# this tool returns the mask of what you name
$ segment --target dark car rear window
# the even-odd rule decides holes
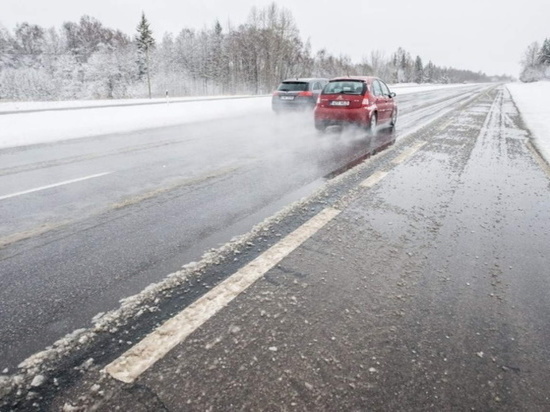
[[[308,89],[308,83],[306,82],[282,82],[278,88],[278,91],[307,91]]]
[[[362,95],[366,90],[366,85],[363,81],[346,80],[341,81],[333,81],[328,83],[323,90],[322,94],[349,94]]]

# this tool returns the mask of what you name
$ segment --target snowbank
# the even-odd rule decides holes
[[[5,113],[47,110],[60,110],[80,108],[105,107],[118,106],[159,104],[170,103],[175,103],[192,102],[206,100],[240,99],[244,98],[259,97],[248,95],[233,95],[231,96],[200,96],[172,98],[137,99],[83,100],[61,101],[34,101],[12,102],[0,102],[0,114]]]
[[[523,118],[527,126],[533,135],[534,140],[537,147],[546,160],[550,163],[550,81],[543,81],[531,83],[518,83],[508,84],[507,87]]]
[[[95,136],[161,127],[245,115],[253,115],[270,109],[270,97],[258,97],[254,98],[219,100],[208,100],[178,104],[167,103],[163,104],[99,108],[90,108],[83,110],[49,111],[0,115],[0,148],[12,147],[77,138]]]

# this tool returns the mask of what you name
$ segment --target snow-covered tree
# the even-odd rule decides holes
[[[269,93],[282,79],[294,77],[357,75],[376,75],[389,82],[419,81],[422,59],[413,60],[409,52],[400,47],[388,60],[381,51],[373,51],[359,62],[353,62],[347,55],[334,55],[326,50],[312,51],[310,41],[302,39],[296,23],[290,11],[273,3],[263,8],[253,8],[245,23],[235,27],[229,21],[224,27],[217,21],[210,27],[199,30],[184,27],[177,35],[167,33],[157,47],[148,21],[143,12],[133,39],[118,30],[106,27],[97,19],[85,15],[76,22],[66,22],[59,28],[45,28],[25,22],[17,25],[12,32],[0,25],[0,99],[58,99],[113,98],[150,95],[163,95],[167,89],[171,96],[228,93]],[[430,62],[423,70],[424,80],[434,82],[489,81],[484,74],[450,68],[441,68]],[[531,49],[525,77],[544,76],[544,68],[550,71],[547,63],[547,51],[550,47],[547,39],[543,46]]]
[[[225,41],[225,35],[222,27],[219,21],[216,21],[214,25],[213,31],[211,34],[211,40],[210,63],[212,66],[211,73],[215,83],[218,84],[221,93],[226,93],[229,79],[229,57],[225,50],[226,46]]]
[[[414,70],[414,82],[419,83],[423,83],[424,79],[424,70],[422,60],[420,56],[417,56],[415,61]]]
[[[521,61],[522,69],[520,76],[520,80],[524,82],[532,82],[540,80],[543,78],[543,72],[540,61],[541,55],[541,48],[538,42],[534,42],[529,45],[524,53],[523,57]]]
[[[545,39],[541,48],[538,55],[538,63],[544,65],[550,66],[550,38],[546,38],[548,39]]]
[[[429,83],[434,83],[436,80],[436,68],[432,61],[430,60],[424,69],[424,82]]]
[[[63,54],[58,56],[53,66],[53,71],[52,78],[56,85],[57,94],[57,98],[64,100],[69,100],[83,98],[85,94],[85,78],[84,67],[74,54]]]
[[[146,75],[147,81],[149,98],[151,98],[151,84],[150,80],[151,76],[150,72],[151,72],[150,56],[155,44],[155,40],[153,37],[152,31],[149,23],[145,16],[144,11],[142,14],[141,19],[137,27],[137,33],[135,40],[138,51],[138,71],[140,78]]]
[[[392,56],[391,61],[393,68],[393,72],[392,76],[391,81],[395,83],[400,83],[412,81],[413,73],[414,69],[412,59],[409,52],[400,47]]]
[[[115,50],[112,46],[102,45],[90,58],[85,68],[85,80],[87,92],[89,98],[120,98],[128,96],[128,89],[137,76],[135,65],[132,60],[133,53],[128,47],[124,50]]]
[[[0,70],[7,68],[13,68],[16,64],[16,57],[14,47],[15,42],[13,38],[7,29],[0,24]]]
[[[392,77],[392,68],[389,60],[385,56],[384,52],[379,50],[374,50],[370,52],[367,61],[371,68],[372,74],[381,78],[389,82]]]

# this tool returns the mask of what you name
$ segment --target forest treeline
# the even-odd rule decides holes
[[[198,30],[184,27],[178,34],[167,33],[160,39],[154,35],[162,30],[161,24],[151,25],[144,14],[136,24],[138,29],[131,35],[106,27],[96,18],[84,16],[77,22],[66,22],[59,28],[45,28],[26,22],[18,24],[12,32],[0,25],[0,100],[55,100],[142,97],[199,95],[222,94],[261,94],[271,92],[282,79],[294,77],[332,77],[342,75],[377,75],[391,83],[409,82],[430,83],[484,82],[507,79],[503,77],[489,77],[483,73],[438,66],[430,61],[425,64],[420,56],[412,57],[410,53],[401,48],[388,56],[378,50],[371,51],[359,62],[354,62],[346,55],[334,55],[323,49],[313,53],[309,41],[303,40],[291,12],[274,3],[262,9],[253,8],[246,22],[237,26],[228,23],[224,28],[217,20],[211,27]]]
[[[520,80],[524,82],[532,82],[541,80],[550,79],[550,37],[544,40],[541,46],[538,42],[534,42],[529,45],[525,51],[523,58],[521,61],[522,70],[520,76]]]

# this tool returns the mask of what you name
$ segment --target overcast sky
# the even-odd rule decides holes
[[[357,63],[372,50],[384,50],[388,56],[401,46],[415,56],[420,55],[426,63],[429,59],[439,66],[449,66],[494,74],[509,74],[517,76],[519,71],[519,61],[528,45],[534,41],[541,42],[550,35],[550,0],[462,0],[458,1],[430,0],[342,0],[277,0],[277,4],[290,10],[304,39],[310,39],[314,51],[323,48],[334,54],[346,54]],[[229,19],[234,26],[245,22],[252,6],[263,8],[272,0],[208,0],[196,1],[172,0],[0,0],[0,24],[11,30],[18,24],[25,21],[47,27],[54,26],[59,28],[64,21],[77,21],[84,13],[97,18],[107,27],[119,29],[133,35],[142,10],[146,13],[155,36],[159,41],[165,32],[177,33],[184,27],[201,28],[212,25],[217,18],[225,28]]]

